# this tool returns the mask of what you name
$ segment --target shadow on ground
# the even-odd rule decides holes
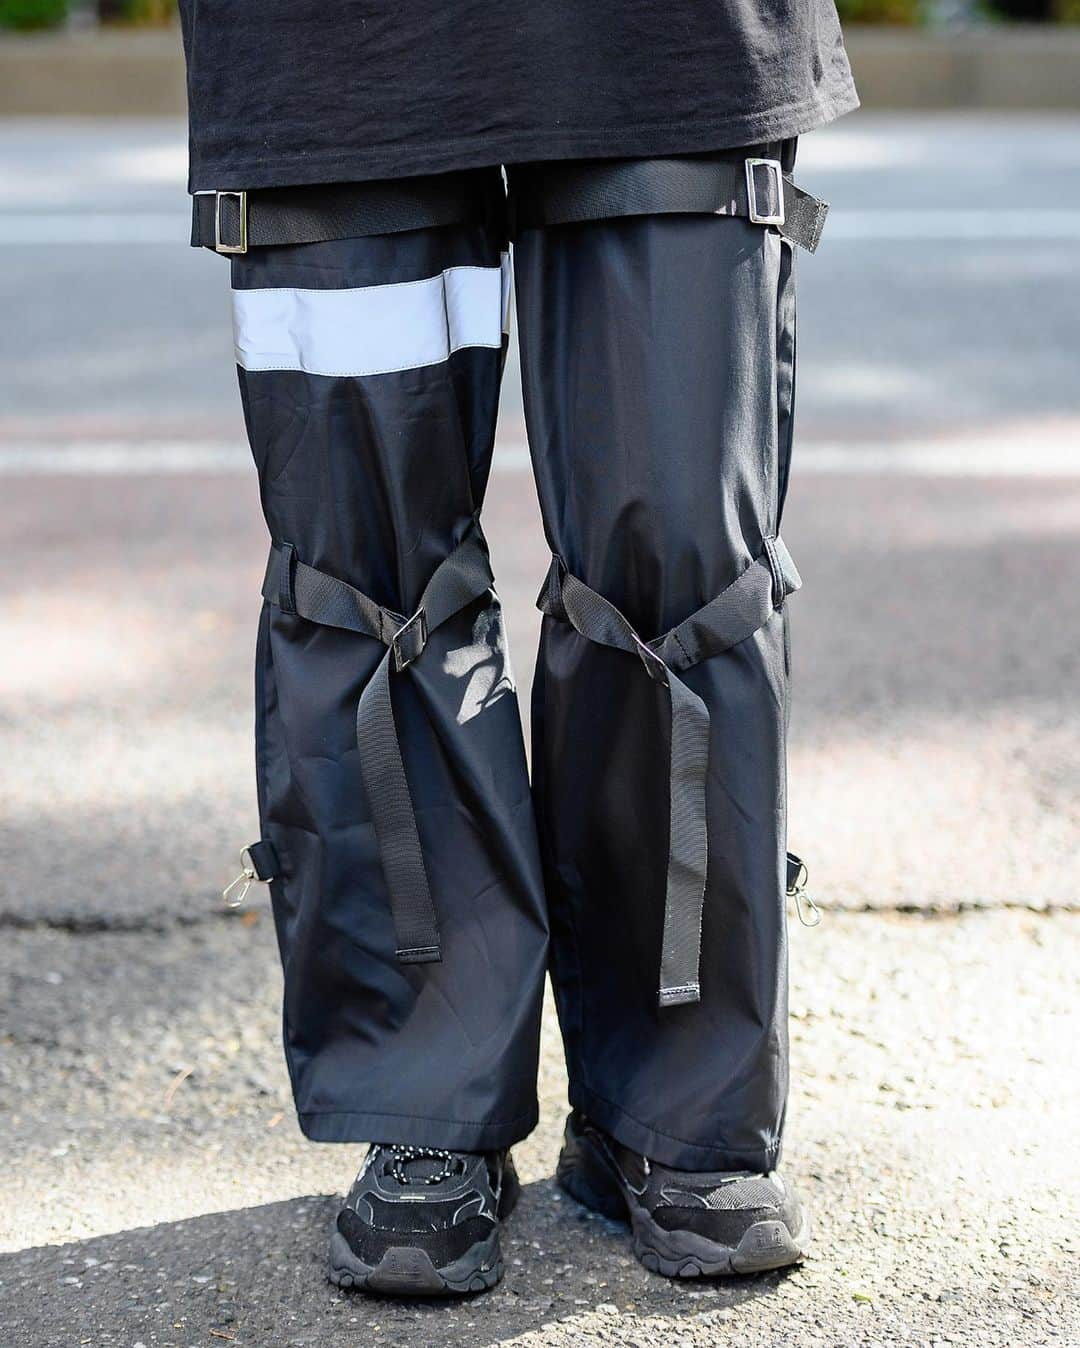
[[[779,1285],[800,1273],[774,1273],[751,1279],[686,1286],[649,1274],[630,1259],[626,1230],[577,1207],[546,1180],[524,1185],[520,1205],[503,1233],[507,1275],[495,1293],[469,1298],[406,1302],[339,1291],[324,1280],[325,1241],[340,1200],[332,1196],[312,1196],[147,1227],[65,1245],[40,1247],[0,1257],[0,1276],[7,1304],[19,1306],[6,1340],[23,1348],[54,1348],[60,1344],[190,1344],[208,1342],[301,1347],[347,1343],[468,1345],[472,1348],[513,1341],[535,1329],[600,1334],[617,1326],[622,1312],[659,1318],[673,1335],[687,1319],[774,1295]]]
[[[0,1171],[0,1283],[0,1348],[191,1348],[233,1342],[244,1348],[321,1348],[332,1343],[570,1348],[601,1343],[640,1348],[821,1348],[955,1344],[995,1348],[1080,1343],[1076,1119],[1080,1096],[1072,1033],[1080,917],[997,911],[946,917],[832,913],[816,932],[792,927],[792,1096],[785,1171],[808,1196],[816,1225],[810,1260],[795,1272],[743,1282],[672,1282],[640,1268],[623,1229],[583,1211],[550,1183],[565,1109],[565,1081],[556,1026],[549,1013],[542,1035],[539,1127],[514,1152],[526,1190],[506,1232],[507,1279],[494,1293],[461,1303],[403,1304],[342,1293],[325,1283],[323,1259],[336,1204],[361,1158],[361,1147],[314,1147],[303,1141],[292,1115],[280,1054],[280,971],[267,915],[154,931],[78,934],[46,928],[7,932],[0,946],[0,1007],[18,1007],[0,1032],[0,1135],[8,1162]]]

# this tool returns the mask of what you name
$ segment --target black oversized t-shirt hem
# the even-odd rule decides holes
[[[448,137],[429,143],[377,149],[342,149],[324,154],[310,153],[293,156],[266,155],[254,160],[202,153],[193,141],[190,148],[189,191],[260,188],[400,178],[505,164],[517,164],[557,159],[638,158],[720,150],[795,137],[824,125],[860,106],[854,84],[847,72],[834,90],[819,90],[809,99],[723,119],[707,119],[601,128],[526,129],[503,135]]]

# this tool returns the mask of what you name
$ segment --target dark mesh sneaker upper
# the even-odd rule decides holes
[[[746,1172],[719,1174],[686,1173],[653,1166],[650,1180],[656,1199],[649,1206],[654,1221],[666,1230],[690,1230],[727,1244],[735,1244],[751,1223],[781,1219],[794,1234],[802,1224],[799,1201],[778,1172],[763,1175]]]
[[[424,1248],[436,1270],[459,1258],[473,1245],[490,1237],[498,1222],[501,1198],[512,1165],[506,1152],[478,1154],[399,1145],[373,1144],[337,1218],[337,1226],[355,1256],[369,1266],[377,1264],[390,1247]]]
[[[690,1230],[722,1244],[736,1245],[749,1226],[758,1221],[782,1220],[794,1235],[802,1225],[802,1210],[798,1198],[777,1171],[766,1175],[750,1172],[689,1172],[666,1167],[624,1147],[579,1115],[571,1120],[571,1129],[588,1135],[616,1171],[631,1202],[646,1209],[656,1224],[669,1231]]]

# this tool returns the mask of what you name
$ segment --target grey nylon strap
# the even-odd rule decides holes
[[[569,161],[513,169],[510,175],[513,232],[525,229],[618,217],[679,213],[728,215],[747,218],[752,214],[745,153],[731,157],[671,158],[579,162]],[[829,205],[796,186],[787,175],[781,175],[784,221],[775,226],[783,237],[813,253],[819,244]],[[776,175],[760,167],[753,170],[757,214],[779,214]]]
[[[290,611],[281,601],[288,595],[296,615],[313,622],[348,630],[381,641],[387,651],[360,696],[357,706],[356,730],[359,759],[391,905],[398,959],[405,963],[438,962],[441,958],[440,936],[393,712],[391,673],[401,673],[422,655],[429,633],[492,588],[493,581],[487,551],[475,520],[458,546],[437,567],[422,594],[416,613],[409,619],[379,604],[350,584],[295,559],[295,550],[288,544],[272,545],[261,594],[268,602]]]
[[[708,859],[706,788],[711,720],[705,703],[677,674],[740,643],[760,628],[802,581],[786,547],[778,537],[764,540],[761,553],[732,584],[674,628],[652,641],[643,642],[622,612],[568,571],[561,558],[554,556],[537,605],[548,616],[566,622],[588,640],[637,656],[649,677],[667,689],[670,715],[669,800],[669,844],[658,1004],[663,1007],[700,1001],[701,932]]]

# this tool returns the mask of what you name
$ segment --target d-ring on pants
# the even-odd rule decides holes
[[[509,276],[500,174],[493,169],[432,179],[428,214],[411,215],[387,183],[327,203],[317,190],[197,198],[195,240],[234,248],[235,341],[242,397],[271,540],[257,650],[257,768],[262,835],[250,869],[270,882],[285,977],[285,1040],[300,1121],[312,1139],[399,1141],[477,1150],[511,1145],[535,1125],[540,994],[549,957],[569,1068],[571,1101],[625,1144],[676,1168],[770,1170],[778,1160],[787,1086],[784,744],[788,702],[787,597],[800,583],[779,531],[789,466],[794,375],[793,238],[814,247],[825,209],[792,185],[793,142],[689,159],[539,165],[507,170],[527,428],[552,565],[540,584],[543,627],[533,705],[533,783],[530,789],[503,622],[481,525],[508,324]]]

